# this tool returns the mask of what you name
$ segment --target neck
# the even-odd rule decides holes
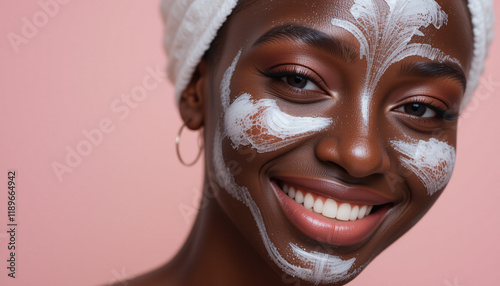
[[[184,285],[269,285],[270,281],[274,285],[282,284],[281,277],[273,271],[265,261],[232,222],[213,195],[209,189],[209,198],[199,212],[191,232],[185,244],[172,261],[166,265],[166,269],[174,279]],[[240,204],[242,208],[247,208],[242,204],[234,199],[234,204]],[[222,190],[220,195],[230,196]],[[205,186],[208,184],[205,178]],[[254,231],[258,231],[256,225]]]

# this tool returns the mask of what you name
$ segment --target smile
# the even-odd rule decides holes
[[[297,178],[281,178],[277,181],[273,181],[272,185],[281,207],[291,224],[308,237],[321,242],[341,246],[353,246],[367,241],[376,231],[394,204],[391,200],[369,189],[348,187],[335,182]]]
[[[282,189],[289,197],[309,210],[311,210],[326,217],[343,221],[352,221],[363,218],[371,212],[373,205],[360,205],[337,201],[333,199],[302,190],[293,186],[289,186],[288,184],[284,184]]]

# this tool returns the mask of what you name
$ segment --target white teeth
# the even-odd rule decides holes
[[[313,209],[315,212],[321,214],[323,210],[323,203],[321,199],[317,198],[314,204]]]
[[[367,207],[366,215],[364,216],[368,216],[370,213],[373,207],[373,205]]]
[[[352,205],[349,203],[341,203],[329,198],[324,198],[316,197],[316,201],[312,194],[284,184],[282,188],[285,193],[297,203],[303,205],[306,209],[311,210],[326,217],[337,219],[343,221],[353,221],[364,218],[369,215],[373,207],[372,205]]]
[[[359,210],[359,206],[355,205],[357,206],[352,207],[351,213],[350,216],[350,220],[353,221],[357,219],[358,218]]]
[[[290,187],[288,190],[288,196],[293,199],[294,199],[296,195],[294,187]]]
[[[349,220],[351,211],[351,205],[348,203],[342,203],[339,207],[337,213],[337,217],[336,217],[338,220],[347,221]]]
[[[307,193],[304,199],[304,207],[307,209],[312,209],[314,205],[315,202],[313,196],[309,193]]]
[[[323,210],[322,214],[327,217],[331,218],[335,218],[337,214],[337,204],[334,200],[330,199],[327,199],[325,203],[324,202]]]
[[[295,196],[295,201],[300,204],[302,204],[304,202],[304,198],[303,193],[299,190],[297,190]]]
[[[358,218],[359,219],[363,218],[363,216],[364,218],[367,210],[367,206],[365,205],[363,205],[360,209],[359,211]]]

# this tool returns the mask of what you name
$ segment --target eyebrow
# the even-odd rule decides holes
[[[345,41],[329,35],[317,30],[303,26],[292,24],[284,24],[271,29],[263,35],[253,44],[252,48],[269,43],[288,41],[297,41],[330,54],[338,58],[347,63],[351,63],[359,59],[359,54],[358,49]]]
[[[467,84],[467,80],[465,75],[463,71],[456,63],[448,62],[439,63],[435,62],[411,62],[409,63],[405,63],[401,68],[398,73],[399,76],[412,76],[432,78],[448,78],[457,81],[462,87],[465,91]]]

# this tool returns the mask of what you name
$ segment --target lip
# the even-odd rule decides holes
[[[330,219],[307,209],[293,200],[285,194],[274,179],[271,184],[281,207],[290,222],[299,230],[307,236],[317,241],[339,246],[351,246],[363,243],[371,237],[385,218],[387,213],[391,209],[391,205],[385,205],[362,219],[353,221],[341,221],[334,219]],[[378,205],[390,203],[391,201],[386,198],[365,189],[353,188],[330,182],[308,180],[304,181],[299,179],[288,178],[286,179],[282,178],[286,183],[290,183],[307,190],[333,198],[340,201],[363,204]],[[326,186],[342,186],[334,189],[322,190],[318,190],[317,186]],[[308,188],[305,186],[311,186],[317,188]],[[351,189],[354,193],[348,193]]]
[[[350,187],[334,181],[312,179],[308,178],[279,176],[281,177],[275,177],[278,181],[291,184],[301,189],[313,192],[339,201],[357,204],[380,205],[390,203],[396,201],[393,199],[382,195],[373,190],[363,187]]]

